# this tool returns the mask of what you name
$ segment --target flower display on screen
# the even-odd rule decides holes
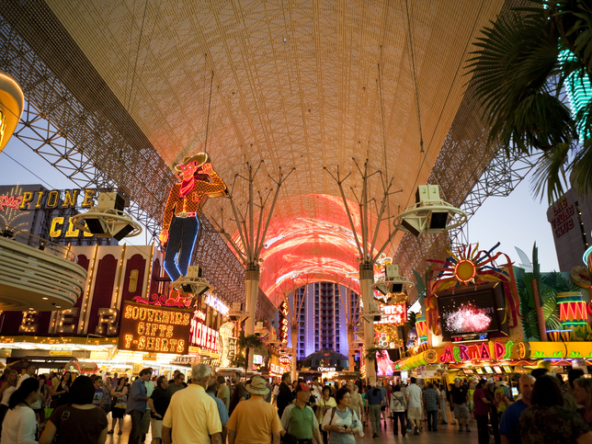
[[[467,332],[480,332],[488,329],[492,319],[487,313],[485,309],[477,307],[471,303],[468,302],[463,304],[455,311],[450,314],[446,320],[447,329],[452,332],[462,333]]]

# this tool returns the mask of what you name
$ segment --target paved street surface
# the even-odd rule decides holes
[[[450,425],[439,425],[439,432],[424,432],[417,436],[408,435],[404,438],[400,436],[395,437],[392,430],[392,421],[389,421],[385,432],[383,421],[383,429],[380,437],[372,440],[372,433],[368,426],[365,430],[365,438],[357,440],[359,444],[380,444],[417,443],[442,444],[478,444],[476,423],[473,419],[470,424],[471,433],[462,432],[457,432],[457,427]],[[130,417],[126,415],[122,436],[117,435],[117,429],[114,435],[108,435],[107,444],[127,444],[131,425]],[[151,444],[151,436],[147,435],[146,444]],[[428,429],[424,422],[424,430]],[[182,443],[173,443],[176,444],[184,444]]]

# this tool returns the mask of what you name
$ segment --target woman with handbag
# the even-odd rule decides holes
[[[126,386],[127,380],[123,377],[119,379],[117,387],[116,387],[111,391],[110,396],[115,399],[112,411],[112,425],[111,430],[109,430],[108,434],[113,434],[118,421],[120,425],[118,434],[122,435],[123,420],[126,413],[127,403],[128,387]]]
[[[401,391],[401,387],[397,384],[395,387],[390,399],[391,413],[394,420],[394,425],[393,430],[395,435],[398,435],[398,426],[400,421],[402,437],[405,437],[407,429],[406,424],[406,417],[405,413],[407,406],[405,396]]]
[[[66,444],[75,443],[104,444],[107,436],[108,422],[104,411],[93,404],[93,400],[95,392],[95,385],[88,376],[79,376],[72,384],[69,404],[57,408],[53,411],[39,440],[39,444]]]
[[[355,444],[355,436],[364,437],[361,427],[360,422],[356,414],[349,406],[351,402],[351,392],[346,388],[341,388],[336,393],[336,397],[337,407],[332,408],[326,412],[322,425],[322,430],[329,432],[329,444]]]

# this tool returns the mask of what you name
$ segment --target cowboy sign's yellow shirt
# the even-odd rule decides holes
[[[170,191],[164,214],[163,227],[163,231],[168,231],[172,222],[173,214],[178,215],[183,212],[191,212],[200,213],[209,196],[215,197],[223,195],[226,188],[226,186],[220,177],[214,171],[210,175],[211,183],[199,180],[195,180],[193,188],[186,196],[180,198],[180,193],[181,183],[175,184]]]

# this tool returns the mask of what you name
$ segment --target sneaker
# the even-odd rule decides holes
[[[118,435],[122,435],[122,430],[119,430]]]
[[[114,434],[114,430],[111,430],[106,433],[108,434]]]
[[[419,428],[415,427],[414,432],[413,434],[415,435],[419,435]]]

